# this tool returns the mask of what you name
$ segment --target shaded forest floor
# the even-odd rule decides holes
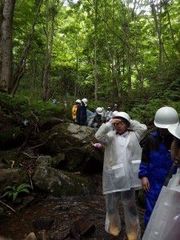
[[[27,234],[31,232],[35,232],[36,236],[40,236],[38,230],[34,227],[33,222],[41,218],[53,219],[53,223],[51,227],[47,232],[48,240],[74,240],[85,239],[89,240],[112,239],[109,235],[105,233],[104,229],[105,211],[105,204],[103,195],[100,192],[93,195],[81,196],[75,196],[71,197],[67,196],[58,198],[50,196],[45,197],[40,197],[38,200],[36,199],[27,207],[8,217],[0,224],[0,232],[3,236],[8,237],[14,240],[22,240]],[[80,219],[84,219],[81,221],[85,221],[87,225],[91,226],[88,232],[82,236],[74,235],[69,237],[69,233],[72,229],[73,223]],[[119,237],[114,238],[116,239],[121,240],[126,240],[125,227],[122,206],[120,206],[121,217],[122,223],[122,231]],[[142,230],[143,233],[143,217],[144,211],[140,206],[138,208]]]

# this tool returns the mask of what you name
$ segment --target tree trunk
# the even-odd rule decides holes
[[[170,14],[168,8],[168,4],[166,3],[163,4],[166,6],[164,6],[166,14],[167,14],[169,26],[170,27],[171,37],[175,48],[178,48],[176,46],[176,42],[174,34],[175,31],[174,30],[171,23],[171,19]]]
[[[95,85],[94,90],[94,98],[96,102],[98,98],[98,93],[97,95],[98,89],[98,77],[97,62],[97,0],[94,1],[95,9],[95,15],[94,30],[94,34],[95,32],[94,37],[95,35],[94,44],[94,81]]]
[[[76,34],[76,76],[77,80],[74,80],[74,98],[76,98],[77,94],[77,83],[79,83],[79,56],[77,48],[78,50],[78,37]]]
[[[50,70],[50,57],[49,52],[50,51],[46,52],[45,62],[44,66],[43,77],[43,100],[46,101],[48,100],[50,92],[49,86]]]
[[[131,75],[132,73],[131,62],[131,57],[130,46],[127,50],[127,77],[128,85],[128,89],[127,89],[130,94],[132,87]],[[128,36],[129,34],[129,28],[128,30]]]
[[[37,3],[35,3],[35,6],[37,9],[34,20],[32,26],[31,32],[28,37],[28,39],[24,48],[22,52],[21,57],[18,63],[15,71],[13,75],[13,81],[12,85],[10,89],[10,93],[14,96],[18,88],[20,81],[24,74],[26,63],[27,58],[31,47],[34,35],[35,26],[37,22],[40,12],[40,10],[42,3],[43,0],[41,0],[38,2],[38,6],[36,5]]]
[[[43,100],[46,101],[49,99],[50,91],[50,85],[49,87],[50,79],[51,59],[54,34],[54,22],[56,13],[52,11],[51,12],[50,4],[49,0],[47,0],[47,6],[46,4],[47,9],[46,18],[47,18],[46,23],[46,30],[45,28],[46,36],[46,48],[45,59],[43,75]],[[55,8],[55,5],[54,6]]]
[[[151,0],[151,5],[152,13],[154,20],[155,24],[155,28],[157,35],[158,39],[159,55],[159,66],[161,69],[163,58],[163,45],[161,33],[161,16],[160,17],[159,16],[159,20],[158,22],[158,18],[154,2],[152,1],[154,0]],[[161,15],[161,7],[160,5],[160,16]]]
[[[115,42],[115,38],[114,34],[115,30],[115,15],[114,17],[115,11],[114,4],[114,0],[113,0],[112,5],[113,3],[112,10],[112,27],[113,31],[112,48],[112,63],[111,61],[112,67],[112,79],[113,87],[112,96],[113,102],[117,102],[118,100],[118,91],[117,80],[116,63],[116,55]]]
[[[3,20],[3,14],[4,0],[0,0],[0,83],[1,81],[1,76],[2,62],[2,45],[1,38],[2,40],[1,34],[2,36],[1,28],[1,24]],[[1,86],[1,82],[0,85]],[[1,90],[1,87],[0,88]]]
[[[12,46],[13,48],[12,39],[12,31],[14,8],[15,4],[15,0],[4,0],[3,13],[3,17],[1,27],[1,52],[2,56],[1,73],[0,85],[0,89],[7,92],[11,87],[12,83],[12,62],[13,64],[12,57],[13,59],[12,52]]]

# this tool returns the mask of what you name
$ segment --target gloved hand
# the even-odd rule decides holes
[[[101,143],[92,143],[92,144],[94,147],[99,149],[103,147]]]

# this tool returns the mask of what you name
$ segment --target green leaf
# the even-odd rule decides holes
[[[15,201],[18,195],[18,192],[14,192],[12,196],[13,201]]]
[[[19,192],[23,190],[24,189],[32,187],[28,184],[24,183],[20,185],[17,187],[17,192]]]
[[[27,189],[22,189],[19,193],[21,192],[22,194],[22,192],[29,193],[31,192]]]

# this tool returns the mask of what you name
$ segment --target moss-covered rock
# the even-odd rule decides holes
[[[44,142],[43,149],[47,150],[47,154],[50,153],[54,153],[55,155],[65,149],[76,147],[81,147],[91,142],[94,136],[94,130],[91,128],[84,126],[80,126],[76,124],[70,123],[60,123],[52,128],[51,130],[45,132],[40,135],[41,142]]]
[[[86,194],[92,190],[92,186],[93,184],[88,181],[87,178],[82,177],[72,173],[68,173],[60,170],[54,169],[50,167],[38,166],[33,176],[33,181],[35,186],[42,191],[49,193],[50,193],[55,196],[71,195],[75,195]]]

